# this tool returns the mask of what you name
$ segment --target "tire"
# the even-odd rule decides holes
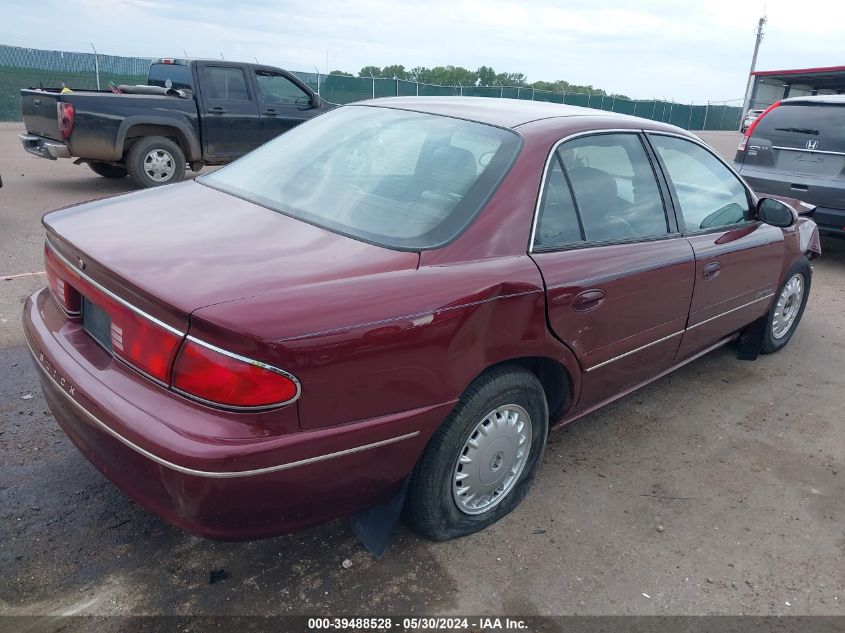
[[[164,185],[181,180],[185,176],[186,162],[184,154],[178,145],[169,139],[162,137],[152,136],[139,139],[132,145],[126,156],[126,164],[130,177],[140,186],[146,188]]]
[[[768,354],[774,353],[786,346],[796,330],[804,312],[810,292],[812,273],[810,264],[807,258],[802,256],[795,263],[786,275],[783,283],[776,293],[772,307],[767,315],[762,352]],[[800,298],[796,296],[796,290],[800,285]]]
[[[128,172],[125,166],[121,165],[114,165],[107,163],[93,161],[88,163],[88,165],[96,174],[109,179],[119,179],[127,176]]]
[[[543,388],[534,374],[515,364],[494,368],[476,379],[463,394],[455,408],[431,439],[411,475],[405,507],[405,518],[419,534],[433,540],[442,541],[471,534],[491,525],[512,511],[527,494],[541,460],[548,429],[548,410]],[[477,501],[460,490],[467,481],[477,483],[477,489],[486,490]],[[519,458],[518,441],[519,436],[529,448],[526,456]],[[470,439],[477,440],[478,449],[471,448]],[[466,466],[462,460],[472,459],[474,453],[476,458]],[[492,428],[492,432],[480,432],[482,428]],[[520,432],[519,421],[524,422]]]

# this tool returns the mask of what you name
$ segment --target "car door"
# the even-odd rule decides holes
[[[312,105],[311,94],[285,74],[275,70],[258,68],[254,71],[260,109],[260,132],[263,143],[292,128],[317,114],[321,110]]]
[[[695,284],[688,325],[679,352],[679,360],[689,356],[746,326],[766,313],[777,287],[785,249],[782,230],[757,221],[752,194],[731,169],[707,147],[687,138],[659,133],[649,133],[648,138],[658,157],[668,180],[680,227],[695,252]]]
[[[200,66],[203,111],[201,116],[205,154],[213,162],[224,162],[245,154],[261,144],[260,123],[257,101],[249,87],[243,67],[205,63]]]
[[[533,230],[531,254],[542,274],[546,288],[548,320],[553,333],[573,350],[584,372],[578,411],[589,407],[657,375],[673,364],[688,316],[694,281],[695,267],[692,247],[677,231],[673,216],[667,213],[668,191],[654,168],[654,160],[640,134],[635,131],[581,135],[561,143],[549,158]]]

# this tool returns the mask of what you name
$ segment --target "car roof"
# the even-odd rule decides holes
[[[804,103],[811,104],[822,104],[845,105],[845,94],[840,94],[836,95],[821,95],[794,97],[788,98],[781,100],[781,105],[798,104]]]
[[[348,105],[364,105],[400,109],[455,117],[508,128],[515,128],[530,122],[546,119],[586,116],[594,118],[603,116],[609,120],[622,119],[630,122],[637,121],[654,128],[654,121],[592,108],[535,101],[504,98],[441,96],[439,97],[390,97],[367,100]]]

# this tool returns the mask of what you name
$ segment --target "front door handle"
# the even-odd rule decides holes
[[[713,262],[708,264],[703,268],[701,277],[705,280],[711,280],[718,276],[722,268],[721,264],[717,262]]]
[[[214,106],[209,108],[208,109],[208,113],[215,114],[224,114],[226,113],[226,109],[224,107],[220,106]]]
[[[266,108],[268,109],[263,110],[262,114],[268,116],[274,116],[278,115],[278,111],[274,109],[270,108]]]
[[[577,312],[588,312],[600,306],[604,301],[606,297],[606,291],[599,289],[591,289],[582,292],[576,296],[573,302],[573,310]]]

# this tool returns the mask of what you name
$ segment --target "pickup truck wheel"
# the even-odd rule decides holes
[[[433,540],[445,540],[471,534],[496,522],[516,507],[527,494],[542,457],[548,426],[548,410],[543,388],[535,375],[516,365],[495,368],[475,380],[461,397],[454,410],[433,436],[411,475],[405,507],[406,517],[418,533]]]
[[[135,182],[146,188],[153,187],[179,181],[184,177],[186,169],[186,162],[184,154],[177,144],[167,138],[154,136],[141,138],[133,144],[127,155],[126,162],[128,172]]]
[[[111,179],[125,178],[128,172],[125,166],[119,165],[114,165],[107,163],[93,161],[88,163],[89,167],[97,174],[103,177]]]

